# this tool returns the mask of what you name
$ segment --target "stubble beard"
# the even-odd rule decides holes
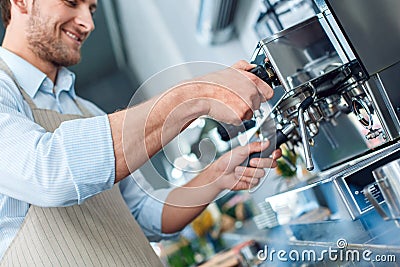
[[[58,67],[65,66],[65,67],[74,65],[80,62],[81,57],[80,53],[80,49],[76,50],[69,47],[56,35],[53,27],[54,23],[52,23],[51,17],[41,16],[38,8],[34,5],[31,17],[28,22],[28,26],[27,37],[29,49],[42,60],[49,62]]]

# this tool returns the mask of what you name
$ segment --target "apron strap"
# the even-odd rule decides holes
[[[38,109],[36,105],[33,101],[32,99],[20,85],[17,80],[15,76],[8,66],[0,56],[0,69],[4,71],[13,81],[19,90],[24,99],[32,110],[37,109]],[[87,117],[92,117],[92,114],[81,104],[75,98],[74,101],[80,111],[84,117],[89,118]]]

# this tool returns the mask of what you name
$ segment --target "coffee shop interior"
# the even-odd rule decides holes
[[[257,65],[257,74],[274,88],[274,97],[260,107],[260,115],[238,126],[223,124],[206,117],[198,119],[140,169],[155,189],[183,185],[227,150],[252,141],[268,139],[273,147],[280,147],[283,155],[278,161],[277,168],[269,170],[260,184],[249,190],[224,192],[174,239],[150,243],[165,266],[400,266],[400,94],[398,89],[400,82],[400,15],[400,1],[390,0],[152,0],[141,1],[120,0],[100,0],[95,17],[96,29],[83,47],[81,63],[71,68],[77,75],[76,94],[91,100],[108,113],[136,104],[164,91],[174,83],[234,64],[238,60],[244,59]]]

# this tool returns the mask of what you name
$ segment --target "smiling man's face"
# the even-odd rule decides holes
[[[50,62],[56,66],[69,66],[79,63],[81,56],[81,47],[83,43],[94,29],[93,14],[96,8],[97,0],[33,0],[26,32],[29,49],[33,51],[37,56],[43,60]]]

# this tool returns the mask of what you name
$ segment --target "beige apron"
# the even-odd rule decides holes
[[[69,207],[55,208],[43,208],[31,205],[21,228],[0,262],[0,266],[141,266],[163,266],[151,247],[136,221],[133,217],[121,195],[119,188],[116,184],[112,189],[99,194],[87,200],[82,204]],[[32,100],[20,86],[4,61],[0,59],[0,69],[4,70],[14,81],[32,110],[35,122],[51,133],[64,121],[91,116],[83,106],[76,102],[84,116],[61,114],[52,110],[38,109]]]

